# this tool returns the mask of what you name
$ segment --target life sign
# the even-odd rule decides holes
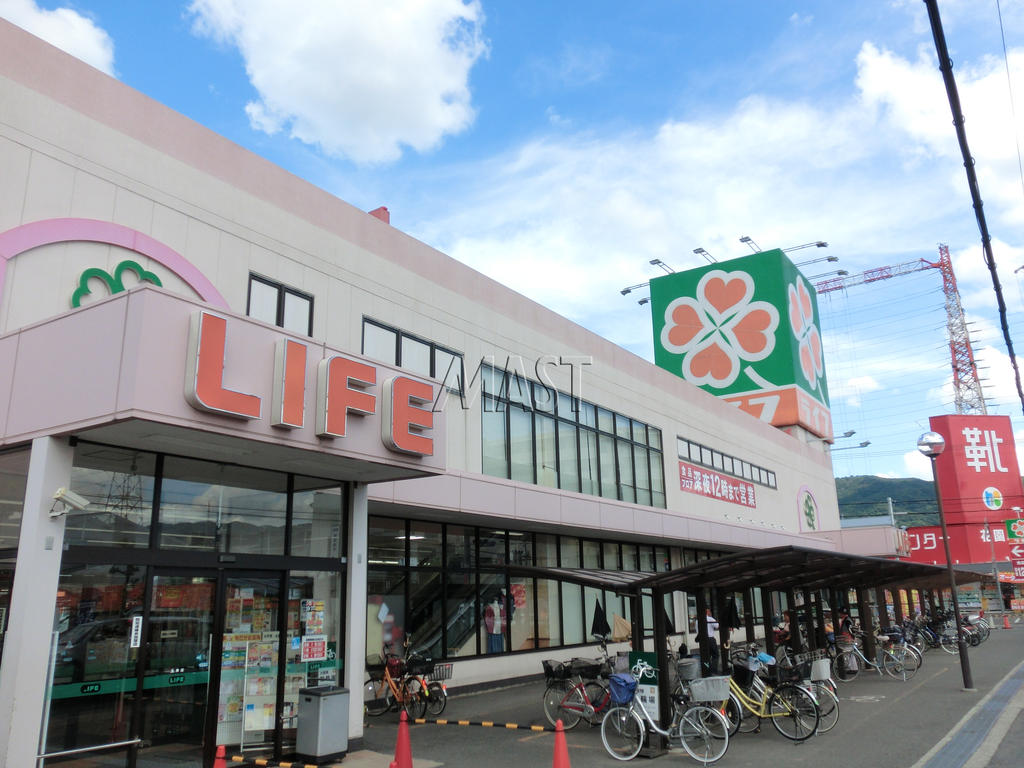
[[[315,433],[321,439],[337,439],[346,437],[349,416],[381,415],[381,440],[390,451],[424,458],[433,455],[433,413],[430,408],[435,390],[430,383],[402,375],[395,375],[378,382],[378,368],[365,361],[335,353],[330,353],[316,364]],[[247,420],[264,418],[263,397],[230,389],[224,386],[226,351],[228,347],[228,323],[225,317],[199,309],[190,318],[185,377],[185,398],[192,407],[208,412]],[[272,370],[273,386],[269,419],[273,426],[286,429],[301,429],[306,423],[306,378],[308,345],[293,339],[279,339],[276,344]]]

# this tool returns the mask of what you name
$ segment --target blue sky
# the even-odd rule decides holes
[[[747,234],[763,249],[825,240],[829,249],[795,252],[795,261],[831,253],[841,261],[807,266],[809,277],[840,267],[853,274],[875,267],[937,257],[937,242],[949,244],[992,413],[1009,414],[1022,441],[1024,424],[1013,381],[924,6],[920,0],[833,2],[646,0],[638,3],[433,0],[200,0],[176,2],[0,0],[0,15],[362,209],[387,205],[395,226],[651,360],[650,313],[619,289],[659,274],[648,262],[658,257],[678,270],[703,264],[697,246],[721,260],[750,252],[738,239]],[[940,275],[930,270],[818,299],[836,431],[857,430],[848,442],[871,441],[870,446],[835,453],[835,473],[927,477],[929,469],[913,448],[929,417],[953,409]],[[1018,152],[1024,112],[1024,0],[939,0],[1016,345],[1024,349],[1021,271],[1024,259],[1024,181]],[[999,11],[1009,55],[1004,60]]]

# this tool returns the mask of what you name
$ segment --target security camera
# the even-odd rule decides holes
[[[88,507],[90,502],[84,497],[68,489],[62,487],[57,489],[53,496],[54,500],[60,502],[65,505],[65,508],[70,508],[79,511],[83,510]]]

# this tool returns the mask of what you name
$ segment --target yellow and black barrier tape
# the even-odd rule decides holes
[[[509,730],[528,730],[537,732],[550,731],[555,731],[553,727],[537,725],[525,725],[514,723],[498,723],[491,721],[481,721],[434,719],[416,718],[412,722],[416,724],[473,726],[491,728],[501,728]]]
[[[240,764],[247,766],[257,766],[260,768],[320,768],[316,764],[312,764],[288,761],[275,761],[265,758],[249,758],[239,755],[232,755],[229,762]]]

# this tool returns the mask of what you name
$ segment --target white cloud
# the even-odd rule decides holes
[[[931,460],[916,450],[903,454],[903,465],[906,472],[906,476],[932,481],[933,479]]]
[[[238,48],[258,98],[246,105],[252,128],[272,134],[287,129],[291,137],[320,148],[324,153],[366,163],[392,161],[400,157],[405,146],[422,153],[438,146],[445,136],[463,132],[475,118],[468,81],[470,69],[488,50],[482,36],[483,14],[479,0],[405,0],[384,4],[370,0],[308,0],[300,6],[268,0],[194,0],[188,8],[194,19],[194,32]]]
[[[0,0],[0,16],[60,49],[109,75],[114,76],[114,46],[110,36],[91,19],[70,8],[64,7],[48,10],[40,8],[34,0]]]

